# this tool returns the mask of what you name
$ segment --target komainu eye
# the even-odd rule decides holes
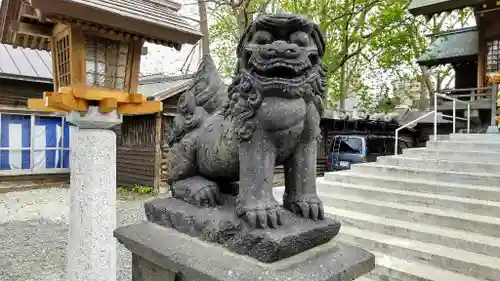
[[[300,46],[305,46],[309,45],[309,35],[306,33],[302,31],[298,31],[293,33],[290,35],[290,42],[293,43],[294,43]]]
[[[254,34],[253,39],[253,41],[258,44],[262,45],[263,44],[268,44],[272,43],[273,38],[272,37],[271,33],[270,33],[266,31],[258,31]]]

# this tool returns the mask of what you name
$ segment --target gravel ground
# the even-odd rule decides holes
[[[66,281],[65,263],[68,229],[69,199],[68,189],[58,188],[53,188],[0,194],[0,281]],[[118,226],[126,225],[145,220],[143,201],[119,201],[117,210]],[[117,281],[131,281],[131,253],[117,242]]]

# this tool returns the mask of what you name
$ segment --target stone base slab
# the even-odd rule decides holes
[[[145,208],[148,220],[163,226],[175,229],[180,232],[193,236],[205,241],[219,244],[231,251],[243,255],[247,255],[262,262],[274,262],[294,255],[330,241],[339,232],[340,222],[327,218],[317,221],[300,217],[288,211],[283,210],[281,218],[282,225],[277,228],[255,229],[249,227],[246,222],[239,218],[235,212],[235,197],[227,196],[223,205],[217,207],[201,208],[174,198],[158,199],[146,203]]]
[[[133,253],[133,281],[199,281],[203,280],[220,281],[255,281],[259,280],[288,281],[322,281],[326,280],[345,281],[353,280],[371,271],[375,265],[375,259],[372,254],[360,248],[348,244],[332,241],[285,259],[272,263],[263,263],[251,258],[231,252],[219,245],[202,241],[172,229],[149,222],[145,222],[118,228],[115,232],[115,238]]]

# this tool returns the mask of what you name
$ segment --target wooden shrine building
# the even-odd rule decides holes
[[[150,75],[141,77],[138,91],[142,94],[163,104],[163,111],[159,113],[154,114],[130,116],[125,116],[122,124],[115,129],[117,136],[117,185],[120,187],[130,187],[136,184],[146,186],[150,186],[156,189],[166,184],[168,155],[169,147],[165,144],[171,129],[171,123],[175,114],[177,113],[177,105],[179,97],[191,87],[192,79],[192,75],[180,76]]]
[[[71,131],[76,128],[64,120],[65,113],[71,111],[87,112],[88,106],[98,106],[103,113],[115,110],[124,116],[125,122],[135,115],[150,114],[162,111],[162,102],[151,100],[138,92],[140,59],[143,46],[145,42],[163,45],[179,50],[182,44],[195,44],[201,37],[201,33],[186,23],[177,13],[182,5],[169,0],[143,0],[131,1],[115,0],[2,0],[0,8],[0,43],[5,44],[18,53],[25,54],[24,49],[39,51],[50,51],[52,55],[52,63],[48,68],[52,75],[53,88],[39,88],[38,99],[29,99],[25,111],[30,112],[23,117],[7,115],[7,110],[0,110],[0,176],[31,175],[53,173],[66,173],[70,170],[69,159]],[[133,169],[138,163],[130,163],[128,169]],[[161,124],[156,124],[154,130],[161,130]],[[40,118],[36,116],[58,117],[56,118]],[[28,98],[35,97],[31,93]],[[45,136],[37,139],[38,135]]]
[[[451,64],[455,72],[455,87],[450,89],[443,89],[442,92],[463,100],[470,101],[472,110],[471,115],[473,126],[481,131],[488,127],[496,114],[496,94],[494,85],[500,72],[500,1],[494,0],[412,0],[408,10],[415,16],[424,16],[430,19],[435,15],[468,8],[473,9],[477,25],[473,27],[449,31],[431,35],[431,44],[428,50],[418,60],[419,65],[424,68],[428,68],[440,65]],[[442,100],[439,108],[451,115],[452,101]],[[457,103],[457,116],[466,117],[466,105],[462,103]]]

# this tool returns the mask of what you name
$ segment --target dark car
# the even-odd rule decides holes
[[[378,156],[393,155],[394,151],[395,140],[393,136],[375,135],[337,135],[332,140],[330,144],[326,166],[328,171],[334,171],[350,169],[352,164],[367,162],[375,162]],[[401,153],[402,149],[410,147],[408,142],[400,138],[398,145],[398,153]]]

